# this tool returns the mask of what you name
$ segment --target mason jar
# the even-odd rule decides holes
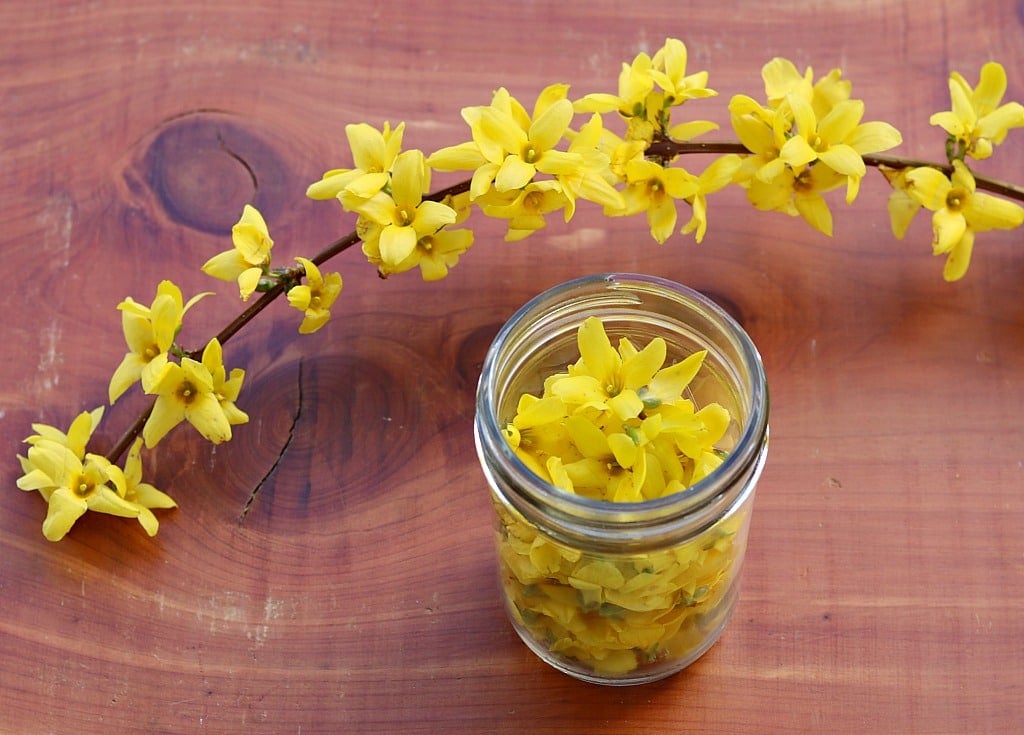
[[[693,289],[660,278],[630,273],[588,276],[554,287],[528,302],[500,329],[484,360],[476,398],[475,441],[493,501],[500,588],[508,618],[523,642],[546,663],[578,679],[601,684],[626,685],[654,681],[680,671],[701,656],[720,637],[736,604],[756,485],[766,459],[768,438],[768,397],[762,360],[747,334],[723,309]],[[623,336],[641,346],[657,336],[665,339],[669,364],[706,349],[703,365],[686,392],[696,406],[718,403],[730,412],[729,427],[714,449],[724,458],[710,474],[681,491],[655,499],[629,503],[596,500],[559,489],[531,471],[517,455],[502,432],[515,413],[522,393],[540,394],[546,377],[562,371],[578,358],[577,331],[584,319],[598,316],[613,344]]]

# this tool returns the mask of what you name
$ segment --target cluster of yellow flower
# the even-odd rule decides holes
[[[565,371],[545,378],[542,397],[526,394],[520,398],[516,414],[504,431],[507,439],[523,462],[538,476],[564,490],[600,500],[616,502],[640,502],[677,492],[702,479],[721,463],[721,455],[715,448],[730,424],[729,411],[714,402],[698,409],[684,395],[701,367],[706,353],[702,350],[666,368],[666,342],[656,337],[640,350],[626,337],[614,349],[599,318],[589,317],[578,328],[579,359]]]
[[[516,453],[536,475],[566,491],[601,501],[640,502],[682,491],[710,473],[722,462],[722,453],[714,447],[728,429],[730,414],[715,402],[698,409],[686,395],[707,354],[701,350],[666,368],[666,341],[657,337],[640,349],[625,337],[613,348],[601,320],[590,316],[580,326],[576,336],[581,357],[564,372],[545,377],[542,396],[524,394],[504,433]],[[657,553],[606,555],[580,551],[547,536],[530,523],[498,505],[498,550],[504,587],[514,620],[551,653],[606,674],[626,674],[642,664],[685,656],[706,639],[706,631],[717,623],[714,613],[729,587],[734,556],[733,538],[742,521],[735,513],[696,539]]]
[[[129,350],[110,383],[111,403],[136,381],[157,401],[106,457],[115,461],[140,431],[150,447],[180,422],[187,421],[214,443],[231,438],[231,427],[248,419],[234,404],[243,379],[242,370],[225,371],[220,344],[281,293],[304,316],[298,331],[311,334],[324,326],[343,287],[339,273],[321,274],[319,265],[357,242],[382,276],[419,268],[424,280],[442,279],[473,243],[473,231],[457,227],[475,211],[507,221],[506,240],[521,240],[546,226],[546,217],[558,212],[569,222],[580,199],[596,202],[607,216],[646,215],[653,238],[661,244],[677,230],[679,202],[689,204],[692,214],[679,230],[701,242],[707,230],[707,196],[733,184],[743,188],[754,207],[800,216],[821,232],[832,234],[832,216],[822,194],[845,185],[847,203],[854,201],[868,164],[881,168],[894,189],[888,205],[894,234],[901,238],[921,206],[932,211],[934,253],[947,255],[944,277],[953,281],[967,272],[976,232],[1024,224],[1024,191],[1008,184],[997,190],[1007,198],[979,192],[995,183],[973,174],[966,160],[987,158],[1012,128],[1024,126],[1024,105],[1002,102],[1007,78],[1000,64],[987,63],[975,88],[954,71],[949,81],[953,109],[933,115],[930,122],[947,132],[946,164],[920,164],[878,154],[900,143],[900,134],[887,122],[862,122],[864,103],[851,98],[851,86],[837,68],[816,81],[810,67],[802,75],[790,61],[775,58],[763,67],[764,104],[744,95],[733,96],[728,109],[738,142],[708,144],[689,142],[717,126],[706,120],[672,121],[673,111],[688,101],[715,96],[705,71],[687,73],[688,51],[679,39],[669,39],[652,55],[642,53],[621,67],[617,94],[595,93],[570,101],[568,84],[551,84],[539,94],[530,112],[503,87],[495,92],[490,104],[462,109],[472,140],[427,154],[417,149],[402,150],[405,123],[378,129],[364,123],[345,127],[354,166],[329,170],[306,190],[311,199],[335,199],[357,218],[353,234],[289,268],[270,267],[273,242],[261,213],[247,204],[232,231],[233,247],[208,260],[202,270],[215,278],[238,283],[241,299],[262,295],[200,352],[186,350],[174,342],[184,313],[201,295],[184,304],[178,287],[163,281],[149,308],[128,298],[119,305]],[[50,467],[46,484],[30,449],[19,485],[41,490],[53,504],[66,496],[89,500],[86,486]],[[682,153],[721,153],[700,174],[691,173],[677,163]],[[433,171],[471,171],[469,180],[430,192]],[[56,441],[85,462],[85,454],[71,450],[59,431],[50,427],[26,439],[29,444]],[[620,136],[605,124],[612,119],[625,127]],[[572,126],[577,115],[589,115],[580,126]],[[99,502],[74,507],[101,509]]]
[[[943,274],[947,281],[962,279],[969,266],[975,239],[975,233],[995,229],[1013,229],[1024,223],[1024,208],[1011,201],[977,191],[976,180],[966,162],[966,157],[978,160],[991,157],[994,147],[1005,140],[1009,129],[1024,126],[1024,106],[1017,102],[1001,103],[1007,84],[1005,70],[999,63],[989,62],[982,67],[978,85],[972,88],[960,73],[952,72],[949,81],[952,110],[933,114],[929,121],[947,132],[947,154],[952,170],[949,175],[933,166],[923,166],[881,169],[894,188],[888,204],[893,233],[901,239],[921,206],[933,212],[933,254],[947,256]]]
[[[745,517],[737,514],[722,520],[699,537],[674,548],[648,554],[600,555],[582,552],[548,538],[531,525],[496,505],[499,517],[497,535],[500,575],[507,605],[514,622],[539,646],[570,666],[580,666],[602,676],[627,674],[646,665],[657,665],[691,657],[725,621],[729,593],[733,592],[741,544],[737,534],[745,531]]]
[[[131,446],[123,470],[106,457],[87,452],[85,447],[104,414],[102,408],[79,415],[66,433],[46,424],[33,424],[36,433],[24,440],[30,445],[27,456],[18,456],[24,473],[16,483],[23,490],[38,490],[48,502],[48,512],[42,528],[46,539],[60,540],[86,510],[137,518],[151,536],[158,531],[158,521],[149,509],[175,507],[170,497],[142,481],[141,445],[152,448],[174,427],[187,420],[204,438],[216,444],[231,439],[233,425],[246,423],[249,416],[235,405],[244,379],[244,370],[224,368],[221,342],[212,338],[198,356],[187,353],[175,341],[187,311],[208,293],[200,293],[184,303],[180,288],[168,279],[160,283],[149,307],[128,297],[118,305],[128,350],[109,381],[108,394],[111,405],[136,383],[155,400],[140,426],[141,437]],[[212,258],[202,267],[210,276],[238,282],[242,299],[250,297],[269,270],[271,241],[262,217],[253,207],[246,207],[241,220],[232,230],[234,248]],[[341,290],[341,279],[336,273],[323,278],[311,260],[298,258],[307,283],[290,282],[286,292],[290,303],[305,314],[299,332],[314,332],[328,320],[329,308]],[[295,280],[297,276],[286,271],[277,276]]]
[[[1018,227],[1024,220],[1024,208],[1004,199],[977,193],[964,157],[986,158],[1011,128],[1024,126],[1024,107],[1015,102],[1000,104],[1007,82],[1001,65],[988,63],[975,90],[955,71],[949,78],[953,110],[935,114],[930,121],[948,132],[947,165],[914,166],[877,155],[902,143],[900,132],[884,121],[863,122],[864,102],[851,97],[852,85],[837,68],[815,81],[811,67],[800,73],[792,62],[776,57],[762,68],[766,102],[736,94],[729,103],[731,123],[739,143],[714,145],[713,150],[729,150],[695,175],[678,164],[678,154],[712,149],[686,148],[686,142],[718,127],[708,120],[672,121],[672,111],[690,100],[714,96],[705,71],[687,74],[688,50],[679,39],[670,39],[652,56],[641,52],[619,73],[618,94],[594,93],[570,102],[568,84],[553,84],[541,91],[530,112],[504,88],[497,89],[489,105],[462,109],[472,140],[425,155],[417,150],[401,151],[404,124],[378,131],[365,123],[346,127],[356,168],[330,170],[307,191],[315,199],[338,199],[346,211],[356,212],[364,252],[385,276],[419,267],[427,280],[441,279],[473,242],[472,231],[448,229],[466,219],[474,207],[485,215],[508,221],[507,240],[520,240],[546,226],[546,216],[560,211],[569,222],[580,198],[598,203],[608,217],[646,214],[652,236],[661,244],[676,231],[679,201],[691,205],[691,217],[679,231],[701,241],[707,230],[707,196],[732,184],[742,187],[755,207],[802,217],[817,230],[832,235],[832,214],[822,194],[845,185],[847,204],[854,202],[867,169],[866,158],[883,169],[895,189],[890,206],[893,232],[902,237],[915,210],[922,205],[936,212],[934,251],[951,255],[943,275],[952,281],[965,273],[976,230]],[[433,202],[428,195],[431,170],[472,172],[468,185],[451,187]],[[620,137],[605,124],[608,113],[624,121],[625,133]],[[577,130],[572,125],[576,114],[591,114]]]
[[[88,510],[137,519],[150,537],[157,532],[158,522],[150,508],[175,508],[173,499],[151,485],[142,482],[141,447],[143,440],[137,438],[128,454],[123,470],[105,457],[87,452],[87,443],[102,417],[103,409],[99,408],[91,412],[84,412],[75,419],[66,433],[44,424],[32,424],[36,432],[25,440],[30,446],[26,457],[18,456],[25,474],[17,480],[17,486],[25,491],[37,490],[48,503],[48,511],[42,527],[44,536],[53,542],[63,538],[78,518]]]

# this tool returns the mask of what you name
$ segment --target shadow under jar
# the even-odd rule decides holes
[[[746,333],[725,311],[697,292],[673,282],[645,275],[611,274],[578,278],[540,294],[517,311],[498,333],[484,361],[476,401],[475,433],[478,455],[494,501],[499,576],[507,615],[524,643],[552,667],[579,679],[600,684],[627,685],[655,681],[680,671],[701,656],[719,638],[735,606],[756,484],[766,459],[768,438],[768,396],[761,358]],[[706,349],[703,365],[685,395],[698,407],[717,402],[730,413],[729,427],[715,448],[725,459],[710,474],[681,491],[639,503],[596,500],[562,490],[531,471],[502,434],[524,392],[540,396],[545,379],[578,359],[577,330],[587,317],[599,317],[613,345],[623,336],[640,346],[659,336],[666,341],[668,365]]]

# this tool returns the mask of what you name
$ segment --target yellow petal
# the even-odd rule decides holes
[[[570,377],[563,377],[552,384],[551,388],[552,394],[556,396],[569,406],[581,406],[593,404],[603,405],[603,401],[607,396],[603,386],[597,379],[590,375],[579,375]]]
[[[231,250],[222,252],[210,258],[201,268],[204,273],[218,279],[226,281],[233,281],[237,279],[239,274],[250,266],[236,249]]]
[[[618,418],[623,421],[639,416],[644,407],[644,403],[634,390],[626,389],[615,396],[607,400],[607,405]]]
[[[587,372],[591,376],[605,387],[613,383],[620,364],[620,359],[618,354],[612,346],[601,321],[595,317],[588,317],[578,329],[577,340],[579,351]]]
[[[975,238],[972,230],[966,230],[964,234],[960,240],[949,253],[943,269],[943,279],[950,282],[958,280],[964,276],[969,266]]]
[[[1014,102],[1002,106],[978,120],[978,134],[984,138],[988,138],[995,144],[1001,143],[1010,128],[1024,127],[1024,105]]]
[[[352,181],[360,175],[360,171],[349,169],[334,169],[324,173],[321,180],[309,185],[306,192],[307,197],[316,200],[329,200],[335,198]]]
[[[157,399],[153,409],[143,428],[143,436],[146,448],[150,448],[156,445],[165,435],[185,418],[184,406],[176,400],[170,397],[161,395]]]
[[[617,433],[607,437],[608,444],[618,464],[624,468],[629,468],[634,465],[642,453],[634,442],[627,434]]]
[[[776,57],[764,65],[761,72],[765,87],[766,96],[770,100],[780,100],[796,86],[806,79],[800,75],[793,63],[787,59]]]
[[[1014,202],[987,194],[977,192],[971,195],[969,208],[966,213],[966,219],[971,229],[978,232],[996,229],[1013,229],[1024,223],[1024,208]]]
[[[823,197],[817,194],[812,194],[796,197],[794,203],[798,212],[812,227],[828,236],[832,236],[832,218],[831,213]]]
[[[557,487],[570,493],[574,492],[573,483],[563,466],[561,459],[557,457],[549,457],[546,464],[546,468],[551,479],[551,483]]]
[[[818,125],[818,133],[824,141],[830,144],[846,143],[857,128],[864,114],[864,103],[860,100],[844,100],[837,103],[820,121]]]
[[[595,424],[579,415],[569,417],[566,421],[566,427],[573,443],[585,458],[597,459],[608,458],[611,453],[607,437]]]
[[[419,236],[432,235],[443,227],[454,223],[457,217],[455,210],[443,203],[432,201],[424,201],[417,207],[413,224],[414,228]]]
[[[844,141],[860,154],[874,153],[887,150],[902,144],[902,136],[897,129],[888,123],[877,121],[872,121],[859,125],[856,130]]]
[[[940,127],[949,134],[955,137],[960,137],[964,135],[965,131],[965,127],[963,122],[953,111],[943,111],[932,114],[929,118],[929,124]]]
[[[382,261],[386,264],[396,266],[411,254],[415,249],[417,241],[417,233],[412,226],[400,227],[391,224],[382,230],[379,241],[380,252]]]
[[[689,356],[682,361],[659,371],[651,381],[647,395],[663,404],[677,400],[699,371],[706,355],[706,350],[701,350]]]
[[[411,207],[419,205],[423,194],[430,186],[429,168],[426,166],[425,159],[421,151],[413,149],[402,153],[395,160],[392,175],[392,197],[397,205]]]
[[[946,208],[941,208],[933,213],[932,223],[933,227],[933,254],[949,253],[959,242],[967,229],[966,220],[961,213],[952,211]]]
[[[902,239],[914,217],[922,205],[904,190],[894,189],[889,196],[887,203],[887,209],[890,216],[891,227],[894,235],[897,239]]]
[[[494,179],[494,186],[499,191],[507,191],[519,189],[525,186],[532,180],[536,173],[536,166],[527,163],[517,154],[507,156],[502,163]]]
[[[862,177],[866,171],[866,167],[859,153],[850,146],[843,144],[836,144],[819,154],[819,159],[835,171],[845,176],[851,176]]]
[[[568,579],[570,584],[580,588],[594,586],[615,590],[620,589],[625,583],[625,578],[621,571],[612,562],[600,561],[590,561],[579,566]]]
[[[140,356],[134,353],[127,353],[116,369],[110,380],[108,388],[108,395],[109,403],[112,404],[140,378],[145,363]]]
[[[677,210],[673,200],[666,196],[659,202],[655,202],[648,210],[648,223],[653,237],[659,244],[663,244],[672,234],[675,228],[677,220]]]
[[[215,444],[230,440],[232,432],[228,421],[219,403],[213,395],[208,393],[203,393],[195,398],[186,410],[186,418],[203,437]]]
[[[386,161],[385,139],[382,133],[370,125],[365,123],[345,125],[345,132],[353,157],[353,161],[356,167],[364,171],[380,168]]]
[[[971,101],[969,88],[964,84],[959,83],[955,78],[951,77],[949,81],[949,85],[952,107],[952,112],[963,124],[967,128],[973,127],[977,119],[977,114]]]
[[[978,112],[979,116],[984,116],[998,107],[1007,88],[1007,79],[1005,70],[1001,64],[994,62],[985,63],[980,72],[979,82],[972,95],[972,102],[974,107]]]
[[[521,430],[557,421],[565,417],[566,411],[564,403],[558,398],[551,396],[538,399],[526,393],[520,402],[517,413],[513,421],[515,427]],[[532,400],[526,401],[527,397]]]
[[[55,490],[49,499],[48,511],[42,527],[43,534],[50,541],[59,541],[66,535],[77,519],[85,513],[89,506],[85,501],[75,496],[69,489],[61,487]]]
[[[686,122],[672,126],[667,133],[673,138],[680,141],[688,141],[713,130],[717,130],[719,126],[715,123],[710,121],[697,120]]]
[[[320,310],[312,313],[307,312],[300,325],[299,330],[299,334],[310,334],[314,333],[324,326],[330,320],[330,312],[326,310]],[[228,424],[239,423],[229,419]]]
[[[518,154],[528,139],[527,132],[515,122],[511,116],[493,108],[485,108],[480,112],[479,127],[484,136],[499,145],[504,152]]]
[[[357,197],[366,198],[370,198],[382,190],[390,182],[390,175],[386,172],[377,172],[373,173],[366,173],[351,180],[344,188],[345,191]]]
[[[311,290],[308,285],[302,284],[289,289],[287,293],[287,299],[290,305],[304,312],[308,308],[311,301]]]
[[[783,146],[779,154],[779,158],[786,163],[795,168],[805,165],[817,159],[819,155],[802,136],[797,135],[790,138]]]
[[[551,104],[531,123],[528,133],[529,141],[544,151],[554,148],[559,142],[566,131],[574,115],[572,103],[566,99],[562,98],[555,101]]]
[[[907,191],[913,198],[927,208],[933,211],[945,207],[946,197],[952,186],[949,180],[942,172],[930,167],[920,167],[907,171],[905,179],[909,186]]]
[[[427,164],[434,169],[443,171],[466,170],[474,170],[488,161],[483,155],[475,142],[467,142],[458,145],[440,149],[431,154],[426,160]]]
[[[248,300],[255,291],[263,274],[262,269],[258,268],[248,268],[241,273],[238,277],[239,291],[240,295],[243,300]]]
[[[663,366],[666,358],[666,344],[663,338],[654,338],[643,349],[622,362],[620,373],[622,378],[622,387],[636,391],[648,384]]]
[[[155,536],[158,531],[159,524],[154,514],[147,507],[139,507],[137,519],[149,537]]]
[[[139,506],[124,499],[108,487],[103,486],[97,488],[88,501],[88,508],[93,511],[122,517],[137,518],[141,510]]]

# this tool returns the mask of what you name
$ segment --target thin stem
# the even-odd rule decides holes
[[[667,139],[654,141],[647,151],[647,156],[665,161],[669,161],[679,155],[696,154],[750,154],[749,150],[737,141],[707,142],[678,142]],[[883,154],[867,154],[862,157],[865,164],[874,167],[886,167],[895,169],[925,167],[935,168],[949,175],[953,169],[951,165],[922,160]],[[1024,187],[989,177],[972,173],[978,188],[1012,199],[1024,202]]]
[[[106,459],[112,463],[116,463],[143,430],[145,425],[153,411],[155,404],[155,399],[137,418],[133,424],[125,431],[110,450],[105,455]]]

